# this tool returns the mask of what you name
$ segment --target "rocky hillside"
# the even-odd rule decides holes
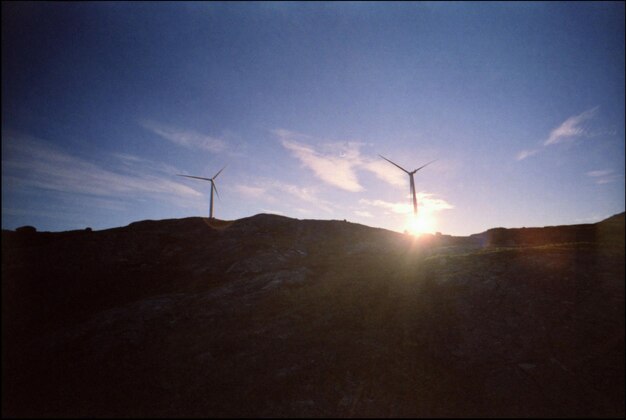
[[[186,417],[475,416],[624,416],[624,213],[596,224],[519,229],[494,229],[468,237],[435,236],[416,238],[342,221],[299,220],[264,214],[227,223],[195,218],[137,222],[125,227],[99,231],[37,232],[33,229],[2,232],[2,415],[13,417]]]

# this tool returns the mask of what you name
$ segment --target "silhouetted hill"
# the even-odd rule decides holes
[[[511,229],[499,228],[490,229],[480,234],[471,235],[470,238],[481,244],[492,246],[522,246],[574,242],[590,242],[613,243],[618,246],[623,243],[624,223],[624,213],[620,213],[596,224],[584,224],[564,226],[553,226],[538,228],[515,228]]]
[[[2,415],[11,417],[42,416],[98,417],[369,416],[624,416],[624,217],[624,212],[596,224],[512,229],[498,228],[467,237],[431,235],[419,239],[344,221],[299,220],[267,213],[233,221],[192,218],[136,222],[124,227],[98,231],[38,232],[33,228],[2,232]]]

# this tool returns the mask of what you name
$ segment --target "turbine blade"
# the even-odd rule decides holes
[[[381,155],[379,155],[379,156],[387,161],[400,169],[408,174],[410,174],[410,172],[400,166],[388,159]]]
[[[225,170],[226,164],[223,168],[222,166],[222,170],[221,168],[216,175],[213,175],[215,176],[211,178],[214,179],[223,171],[224,168]]]
[[[211,179],[207,178],[200,177],[196,176],[192,176],[179,174],[176,174],[176,175],[184,177],[193,178],[202,180],[211,181]]]
[[[213,180],[211,180],[212,188],[214,189],[217,196],[219,198],[218,190],[217,189],[216,185]]]
[[[413,171],[413,173],[414,173],[420,170],[430,164],[438,160],[439,159],[436,159],[420,167]]]

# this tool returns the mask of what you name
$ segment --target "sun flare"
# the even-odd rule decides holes
[[[419,236],[427,233],[434,234],[436,230],[436,221],[433,215],[425,212],[420,212],[417,216],[411,215],[408,217],[405,229],[408,233],[415,236]]]

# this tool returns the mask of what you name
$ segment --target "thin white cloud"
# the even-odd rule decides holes
[[[412,205],[406,203],[402,203],[394,202],[396,203],[389,202],[382,200],[378,200],[360,199],[359,202],[361,204],[382,208],[397,214],[409,214],[412,210]]]
[[[196,198],[203,195],[195,190],[155,171],[155,164],[143,165],[137,159],[132,171],[122,164],[112,164],[106,168],[99,164],[64,152],[44,141],[21,135],[8,134],[3,136],[6,153],[2,160],[3,185],[15,188],[25,188],[32,187],[41,189],[94,196],[138,199],[145,195],[150,196],[161,195],[170,196],[173,201]]]
[[[609,175],[614,171],[610,170],[594,170],[596,171],[591,171],[587,172],[587,175],[591,177],[601,177]]]
[[[516,160],[522,160],[535,154],[539,152],[539,149],[534,149],[532,150],[524,150],[520,151],[516,157]]]
[[[599,106],[596,106],[577,115],[569,117],[562,123],[551,131],[548,137],[542,144],[540,148],[523,150],[517,153],[516,160],[521,161],[542,151],[545,147],[553,145],[567,142],[580,137],[593,137],[604,134],[609,134],[612,132],[605,130],[590,130],[585,123],[594,117],[598,113]]]
[[[76,222],[77,217],[81,216],[75,212],[70,212],[66,209],[62,209],[60,210],[47,208],[44,210],[36,210],[29,208],[2,207],[2,216],[17,216],[21,217],[28,216],[45,217],[45,218],[69,221]]]
[[[319,153],[309,146],[286,138],[282,135],[281,142],[283,146],[292,152],[301,162],[305,166],[312,170],[318,178],[327,183],[336,187],[349,191],[355,192],[362,191],[363,187],[359,183],[354,168],[354,164],[349,157],[343,156],[325,156]]]
[[[132,155],[120,153],[113,153],[112,155],[117,158],[121,160],[126,162],[130,162],[134,163],[143,161],[143,159],[139,157]]]
[[[143,120],[139,122],[143,127],[163,138],[173,143],[190,149],[201,150],[205,150],[214,153],[219,153],[227,148],[226,142],[219,138],[204,134],[191,130],[187,130],[174,127],[149,120]]]
[[[289,194],[299,200],[312,205],[326,212],[331,213],[333,207],[331,203],[319,197],[315,188],[305,187],[301,187],[291,184],[285,183],[278,181],[272,181],[271,186],[281,192]]]
[[[443,199],[433,198],[433,193],[417,192],[418,209],[421,212],[435,213],[440,211],[455,208],[449,203]],[[413,206],[408,199],[406,202],[389,202],[382,200],[375,200],[361,199],[358,203],[375,207],[382,208],[393,213],[400,214],[409,214],[413,212]]]
[[[276,210],[268,209],[262,209],[260,210],[264,213],[271,214],[283,215],[284,213],[280,211]]]
[[[355,210],[354,213],[358,216],[369,218],[373,218],[374,217],[370,212],[366,211],[359,210]]]
[[[613,170],[607,169],[605,170],[598,170],[590,171],[586,173],[590,177],[595,178],[595,183],[601,185],[610,183],[615,181],[624,176],[622,175],[615,174]]]
[[[301,206],[303,202],[311,205],[326,212],[331,212],[334,205],[318,196],[317,188],[305,187],[301,187],[293,184],[271,179],[262,179],[257,181],[252,185],[239,184],[235,186],[235,190],[246,197],[259,199],[269,203],[281,203],[289,206],[289,198],[296,200],[291,202],[292,204],[297,203]]]
[[[267,189],[261,187],[238,184],[234,186],[235,191],[244,196],[254,198],[258,198],[263,196],[267,191]]]
[[[395,168],[385,161],[379,160],[371,160],[363,164],[362,168],[371,172],[380,179],[396,187],[406,187],[408,184],[407,176],[396,168]]]
[[[125,171],[133,173],[144,173],[147,171],[165,174],[169,176],[181,172],[179,169],[171,165],[166,164],[162,162],[156,162],[148,159],[142,158],[132,155],[117,153],[113,153],[112,156],[118,160],[124,167]]]
[[[559,126],[551,131],[550,135],[544,143],[544,146],[560,143],[586,134],[587,130],[583,127],[583,123],[595,116],[599,107],[597,106],[578,115],[570,117]]]
[[[601,178],[596,180],[596,184],[602,185],[603,184],[607,184],[613,182],[618,178],[616,177],[609,177],[605,178]]]
[[[408,184],[403,173],[378,157],[371,157],[361,154],[360,148],[362,143],[352,141],[329,143],[324,143],[317,149],[308,143],[320,143],[313,138],[299,133],[283,129],[277,129],[272,131],[280,140],[282,145],[288,150],[306,167],[312,170],[317,177],[326,183],[344,190],[354,192],[364,191],[364,187],[360,183],[357,175],[357,171],[368,171],[384,182],[396,187],[403,187]]]
[[[434,195],[432,193],[418,192],[417,197],[418,202],[425,210],[434,212],[443,210],[452,209],[455,207],[443,199],[431,197]]]
[[[303,201],[310,203],[322,204],[324,202],[317,195],[317,193],[311,188],[301,187],[291,184],[275,181],[273,183],[273,187],[279,190],[287,193]]]

